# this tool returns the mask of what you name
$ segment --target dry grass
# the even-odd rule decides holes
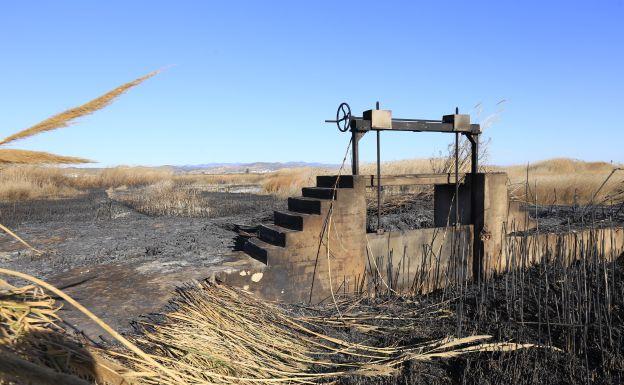
[[[306,167],[302,168],[297,168],[280,170],[272,173],[266,174],[265,178],[262,182],[262,187],[266,193],[284,197],[300,195],[301,188],[307,186],[316,186],[316,176],[321,175],[336,174],[337,170],[331,170],[319,168]]]
[[[0,331],[6,338],[0,340],[1,368],[9,370],[0,371],[0,384],[5,376],[33,381],[37,375],[38,383],[58,383],[85,384],[77,376],[103,383],[182,384],[236,384],[324,383],[328,380],[356,376],[370,377],[385,376],[398,372],[405,362],[452,358],[467,354],[508,351],[536,347],[530,344],[486,343],[491,337],[485,334],[459,338],[449,337],[406,346],[393,343],[378,346],[350,341],[334,336],[352,323],[338,322],[334,319],[313,319],[296,315],[272,303],[261,300],[244,291],[206,283],[179,289],[169,313],[162,315],[157,323],[144,322],[142,334],[129,341],[61,291],[33,277],[28,278],[65,299],[104,328],[125,347],[101,350],[95,355],[96,350],[87,342],[81,343],[56,324],[61,323],[54,300],[36,286],[18,288],[5,284],[0,290]],[[416,317],[411,309],[396,319],[401,324],[403,316]],[[351,298],[351,308],[357,305],[362,299]],[[3,270],[5,274],[26,276],[20,273]],[[393,330],[392,321],[384,329]],[[68,377],[58,379],[59,372]],[[369,335],[381,332],[370,330]]]
[[[173,172],[167,168],[119,167],[100,170],[78,169],[68,169],[52,167],[32,166],[12,166],[0,170],[0,200],[5,201],[15,201],[44,198],[60,198],[80,195],[90,189],[103,188],[133,187],[151,185],[161,181],[173,179]]]
[[[123,188],[119,189],[110,189],[107,191],[110,198],[126,205],[141,213],[153,216],[164,216],[205,217],[209,216],[214,208],[210,206],[210,202],[202,198],[202,190],[191,186],[184,186],[171,179],[167,180],[162,180],[156,183],[142,188],[138,191],[129,191]]]
[[[261,185],[266,179],[268,174],[252,173],[213,174],[187,173],[185,174],[179,174],[175,176],[176,181],[181,184],[188,185],[193,185],[197,187],[210,186],[246,185]]]
[[[616,171],[602,188],[599,189],[615,168],[621,166],[603,162],[587,162],[564,158],[557,158],[532,164],[523,166],[496,167],[495,170],[508,172],[512,196],[519,200],[544,204],[588,204],[595,195],[593,203],[616,203],[621,201],[624,197],[616,192],[624,186],[624,171]],[[527,170],[528,172],[528,197],[527,194]]]
[[[0,344],[6,344],[18,339],[27,333],[44,330],[59,320],[56,314],[58,307],[53,299],[44,294],[43,290],[36,286],[32,285],[21,287],[15,287],[0,278]]]
[[[525,196],[527,166],[516,165],[504,167],[494,166],[489,166],[487,171],[500,171],[508,173],[510,182],[510,191],[515,199],[542,204],[587,204],[596,193],[593,203],[601,203],[620,202],[624,197],[624,171],[616,171],[603,187],[599,190],[602,184],[616,167],[622,167],[604,162],[586,162],[578,160],[563,158],[558,158],[539,162],[529,166],[529,197]],[[325,170],[310,168],[287,170],[269,174],[263,186],[267,193],[283,196],[298,195],[301,187],[314,185],[314,176],[323,174],[335,173],[335,170]],[[382,163],[382,174],[390,175],[428,173],[439,172],[448,166],[445,158],[404,160]],[[361,174],[376,174],[376,164],[365,164],[361,166]]]
[[[312,186],[316,185],[316,176],[337,174],[337,169],[327,169],[319,168],[306,167],[302,168],[286,169],[267,174],[262,182],[263,189],[267,193],[283,197],[299,195],[302,187]],[[433,173],[437,166],[443,162],[442,159],[436,158],[430,159],[419,159],[403,160],[387,162],[382,163],[382,174],[391,175],[425,173]],[[376,163],[367,163],[360,166],[360,174],[376,174]]]
[[[445,160],[441,158],[430,158],[428,159],[413,159],[384,162],[381,166],[381,173],[387,175],[415,174],[422,173],[434,173]],[[360,173],[365,174],[376,174],[376,163],[367,163],[360,166]]]
[[[283,197],[299,195],[302,187],[314,186],[316,175],[337,174],[336,169],[308,168],[285,169],[265,174],[203,174],[195,173],[175,174],[171,168],[127,167],[118,167],[106,169],[86,169],[33,166],[11,166],[0,170],[0,200],[13,201],[42,198],[54,198],[75,196],[96,188],[110,189],[154,186],[143,199],[164,196],[172,206],[177,208],[178,202],[187,202],[194,205],[193,212],[202,211],[197,196],[199,192],[221,189],[225,186],[258,186],[264,193]],[[510,180],[510,192],[515,199],[544,204],[587,204],[598,190],[593,203],[618,202],[624,198],[624,171],[616,171],[599,192],[601,185],[617,165],[601,162],[586,162],[570,159],[552,159],[529,165],[529,196],[525,197],[527,167],[519,165],[504,167],[490,166],[490,170],[507,172]],[[382,173],[390,175],[404,174],[433,173],[445,164],[443,158],[392,161],[382,164]],[[363,164],[361,174],[376,174],[376,164]],[[174,186],[180,187],[184,191],[175,192]],[[159,191],[165,195],[157,195]]]

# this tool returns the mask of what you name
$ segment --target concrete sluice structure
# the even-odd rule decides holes
[[[316,186],[302,188],[302,197],[289,198],[287,212],[275,211],[273,225],[260,225],[258,236],[244,241],[243,250],[259,262],[246,264],[250,267],[222,273],[218,278],[256,293],[267,299],[291,302],[320,302],[336,294],[378,291],[424,293],[447,286],[485,279],[495,274],[518,268],[525,268],[546,258],[562,258],[569,263],[586,255],[587,248],[598,247],[603,255],[613,259],[623,253],[624,233],[620,227],[563,234],[541,234],[538,230],[528,231],[537,225],[516,202],[509,202],[506,173],[479,173],[478,164],[480,125],[471,123],[469,115],[461,115],[457,108],[454,114],[443,116],[441,120],[421,119],[394,119],[391,111],[376,109],[364,111],[361,117],[352,116],[350,106],[343,102],[338,108],[335,120],[325,121],[335,123],[341,132],[351,132],[352,175],[317,177]],[[393,131],[446,133],[455,135],[455,172],[449,174],[381,175],[380,133]],[[415,185],[434,185],[434,227],[416,230],[367,233],[366,188],[377,189],[378,224],[380,212],[382,186],[410,186]],[[359,140],[370,131],[377,136],[377,175],[363,175],[359,173]],[[470,173],[459,174],[459,136],[464,136],[470,143]],[[519,236],[515,229],[524,231]]]
[[[260,225],[258,237],[248,239],[243,247],[245,252],[260,262],[250,269],[221,274],[218,278],[256,293],[267,299],[289,302],[319,302],[340,294],[378,290],[402,293],[424,293],[451,285],[481,279],[516,268],[524,268],[555,255],[562,256],[569,263],[584,256],[587,247],[600,247],[606,258],[615,258],[624,251],[624,231],[620,228],[606,228],[556,234],[525,231],[535,227],[535,223],[515,204],[509,202],[507,190],[507,175],[503,173],[462,174],[459,186],[459,224],[454,223],[454,182],[452,174],[383,177],[384,184],[434,184],[434,209],[435,227],[415,230],[366,233],[366,188],[374,187],[376,180],[369,175],[318,176],[316,187],[302,188],[302,197],[288,198],[288,211],[274,213],[274,225]],[[523,230],[523,236],[506,229]]]

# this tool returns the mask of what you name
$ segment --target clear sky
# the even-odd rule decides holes
[[[161,67],[173,66],[120,98],[115,104],[65,129],[18,142],[14,147],[92,158],[104,166],[120,164],[194,164],[214,162],[290,161],[340,163],[349,138],[322,121],[332,117],[339,102],[347,101],[358,115],[379,100],[382,108],[392,109],[394,117],[438,119],[458,107],[481,122],[498,111],[498,119],[485,131],[492,137],[490,162],[500,164],[521,163],[559,156],[624,163],[624,4],[623,0],[585,1],[400,2],[298,1],[271,2],[207,1],[2,1],[0,8],[0,135],[5,136],[74,105],[81,104],[118,85]],[[382,135],[382,158],[386,160],[432,156],[445,148],[449,135],[390,133]],[[374,136],[363,141],[362,160],[374,160]]]

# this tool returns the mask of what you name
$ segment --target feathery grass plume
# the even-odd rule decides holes
[[[144,81],[158,74],[161,70],[157,70],[146,75],[124,84],[103,95],[84,104],[70,109],[55,115],[31,127],[10,136],[0,142],[0,146],[16,140],[26,138],[44,132],[49,131],[68,126],[75,119],[88,115],[105,107],[111,103],[118,97],[128,90],[140,84]]]
[[[58,155],[45,152],[16,149],[0,149],[0,165],[15,164],[74,164],[91,163],[94,161],[82,158]]]

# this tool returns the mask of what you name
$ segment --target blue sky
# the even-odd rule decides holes
[[[173,66],[119,99],[115,104],[65,129],[17,142],[14,147],[92,158],[104,166],[120,164],[193,164],[215,162],[298,161],[340,163],[349,137],[322,121],[332,117],[339,102],[347,101],[358,114],[378,101],[396,117],[437,119],[459,107],[461,111],[476,114],[475,105],[482,105],[481,120],[500,110],[497,121],[485,131],[491,138],[491,163],[510,164],[563,156],[583,159],[624,162],[624,22],[623,0],[588,1],[404,2],[395,1],[353,2],[316,1],[312,2],[105,1],[3,2],[0,6],[0,135],[5,136],[65,109],[84,102],[116,86],[158,68]],[[388,133],[382,136],[382,159],[387,160],[432,156],[445,148],[450,136],[429,134]],[[374,136],[363,141],[362,160],[374,160]]]

